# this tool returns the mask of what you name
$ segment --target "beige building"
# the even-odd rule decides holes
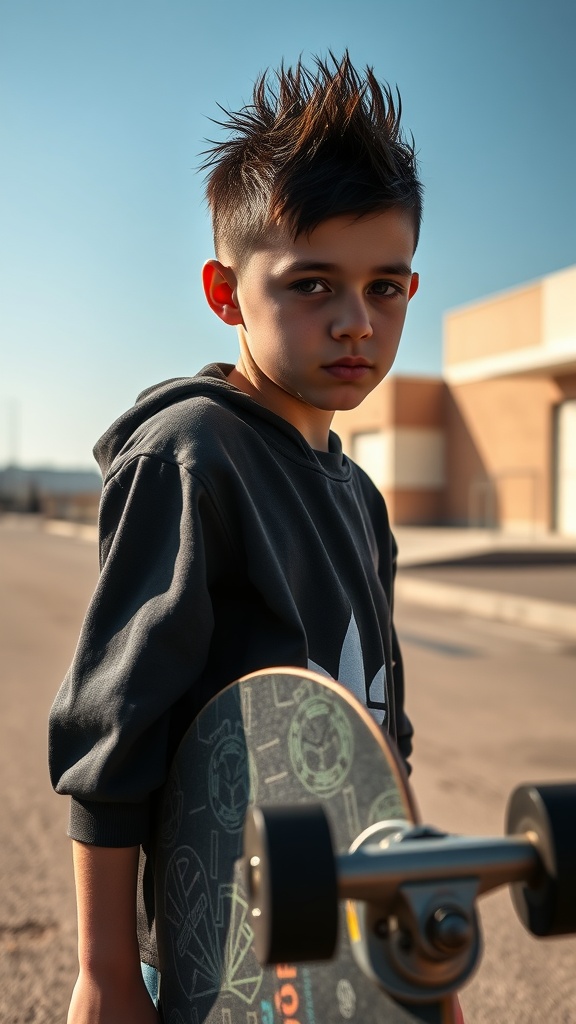
[[[334,424],[347,452],[365,468],[385,495],[393,523],[489,526],[511,531],[553,531],[576,536],[576,266],[448,313],[444,325],[444,366],[442,379],[391,376],[385,380],[356,411],[336,414]]]

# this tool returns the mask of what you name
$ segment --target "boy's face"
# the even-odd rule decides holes
[[[298,428],[315,448],[326,448],[331,419],[335,411],[356,408],[390,370],[396,355],[410,298],[415,293],[419,280],[411,270],[414,241],[414,225],[408,212],[394,208],[357,219],[345,215],[323,222],[308,236],[300,235],[294,241],[282,227],[271,228],[263,246],[251,254],[238,270],[213,260],[204,267],[204,283],[209,304],[222,319],[238,327],[241,357],[229,380]]]

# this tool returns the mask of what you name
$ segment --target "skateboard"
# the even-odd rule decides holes
[[[306,670],[281,668],[251,675],[227,687],[209,703],[190,727],[176,754],[165,788],[156,851],[156,926],[161,980],[159,1011],[165,1024],[352,1024],[411,1024],[413,1017],[367,980],[352,954],[343,905],[334,912],[340,916],[336,954],[329,962],[262,966],[256,956],[243,853],[244,822],[248,806],[323,804],[335,852],[346,853],[357,836],[378,822],[392,820],[410,827],[418,820],[403,768],[375,722],[350,693],[336,682]]]

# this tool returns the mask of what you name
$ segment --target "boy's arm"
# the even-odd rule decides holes
[[[68,1015],[68,1024],[158,1024],[159,1018],[142,979],[136,928],[136,894],[139,848],[104,848],[73,842],[73,854],[77,899],[79,972]]]
[[[78,905],[80,973],[70,1007],[69,1024],[157,1024],[158,1018],[141,978],[137,945],[136,904],[138,846],[148,838],[150,825],[149,795],[163,784],[171,752],[170,744],[173,709],[185,693],[192,700],[193,685],[206,662],[212,634],[211,573],[218,574],[231,556],[230,542],[223,533],[220,516],[204,488],[191,474],[161,460],[142,457],[117,474],[107,485],[101,511],[102,573],[85,621],[73,664],[54,702],[50,719],[50,769],[56,791],[73,796],[69,834],[73,838]]]

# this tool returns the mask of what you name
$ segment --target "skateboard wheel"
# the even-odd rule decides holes
[[[511,796],[507,811],[506,830],[508,834],[530,833],[542,860],[542,873],[537,882],[530,886],[516,882],[511,889],[514,906],[523,924],[534,936],[552,936],[576,933],[576,783],[524,785],[516,789]]]
[[[321,807],[312,804],[282,807],[249,808],[245,821],[244,844],[246,882],[256,956],[263,964],[331,959],[335,951],[338,929],[338,898],[335,860],[328,821]]]

